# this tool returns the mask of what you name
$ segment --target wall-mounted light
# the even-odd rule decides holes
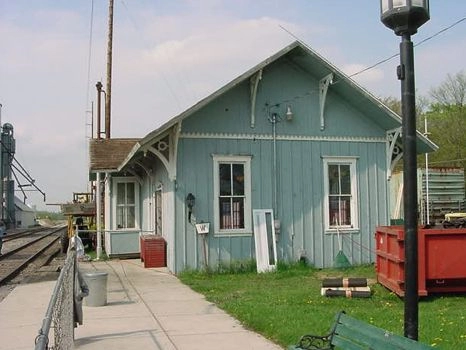
[[[188,208],[188,220],[191,224],[191,217],[193,208],[195,204],[195,196],[191,193],[189,193],[186,198],[186,205]]]
[[[291,105],[287,105],[285,110],[282,109],[280,104],[278,103],[273,105],[269,105],[267,102],[265,106],[266,107],[267,119],[273,124],[279,123],[280,122],[284,120],[288,121],[292,121],[294,117],[294,114],[292,110],[292,106]]]
[[[291,109],[291,107],[289,104],[287,107],[286,115],[285,113],[286,119],[286,120],[290,121],[292,120],[294,115]]]

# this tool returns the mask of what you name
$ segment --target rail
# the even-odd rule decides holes
[[[59,250],[55,243],[61,238],[55,234],[59,231],[55,230],[30,240],[31,236],[25,239],[29,241],[24,244],[21,240],[18,240],[9,247],[10,249],[0,256],[0,285],[3,285],[7,281],[12,279],[31,264],[31,262],[36,261],[42,265],[46,263],[44,259],[50,260]]]
[[[76,250],[73,246],[69,248],[65,262],[55,286],[41,327],[35,340],[35,350],[58,349],[73,349],[74,329],[76,323],[82,324],[82,298],[87,295],[88,291],[87,287],[82,280],[78,270]],[[49,344],[52,325],[53,323],[53,346],[49,348]]]

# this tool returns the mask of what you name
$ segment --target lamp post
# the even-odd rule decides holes
[[[404,330],[405,337],[418,340],[418,254],[417,223],[417,166],[415,104],[415,89],[413,44],[411,40],[411,35],[415,34],[420,26],[429,20],[429,0],[381,0],[381,21],[397,35],[403,37],[400,46],[400,64],[397,69],[398,78],[401,82],[402,124],[403,163],[404,201],[405,263]]]

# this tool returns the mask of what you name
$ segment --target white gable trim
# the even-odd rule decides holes
[[[376,143],[381,143],[385,144],[387,140],[385,137],[366,137],[336,136],[313,136],[291,135],[277,135],[275,140],[288,141],[317,141],[340,142]],[[244,134],[222,133],[181,133],[179,138],[190,139],[228,139],[251,140],[273,140],[273,134]]]

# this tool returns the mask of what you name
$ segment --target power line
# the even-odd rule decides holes
[[[413,46],[418,46],[449,30],[462,22],[466,21],[466,17],[463,17],[452,24],[444,28],[430,36],[422,40]],[[399,52],[379,61],[374,64],[359,71],[348,76],[350,78],[363,73],[372,69],[382,64],[387,62],[396,57],[399,56]],[[305,46],[310,49],[310,46],[308,45],[302,40],[293,33],[286,28],[279,24],[279,27],[301,43]],[[338,82],[339,81],[334,81],[332,85]]]
[[[141,29],[137,22],[132,15],[125,1],[124,0],[120,0],[127,13],[128,18],[134,27],[141,35],[140,37],[145,47],[149,50],[152,46],[146,41],[144,33]],[[178,107],[182,109],[182,105],[174,88],[167,77],[164,71],[158,68],[157,73],[159,73],[168,89],[173,99]],[[181,88],[182,87],[188,84],[180,84]]]
[[[466,17],[463,17],[452,24],[444,28],[430,36],[422,40],[413,46],[418,46],[449,30],[464,21],[466,21]],[[396,53],[374,64],[348,76],[350,78],[363,73],[372,69],[382,64],[387,62],[396,57],[400,54]],[[318,92],[318,90],[310,90],[300,95],[295,96],[281,101],[276,104],[288,103],[298,99],[303,98],[310,95]],[[286,32],[291,36],[298,41],[304,46],[310,50],[313,51],[311,47],[305,42],[300,38],[292,32],[283,26],[279,25],[280,28]],[[332,86],[342,80],[341,79],[332,82]]]
[[[422,40],[416,44],[414,44],[414,48],[426,42],[447,31],[462,22],[466,20],[466,17],[464,17],[459,20],[448,26],[428,37]],[[399,53],[396,53],[387,58],[380,61],[362,70],[357,72],[350,75],[348,76],[351,78],[355,76],[363,73],[396,57],[400,55]]]
[[[454,27],[455,26],[464,21],[466,21],[466,17],[463,17],[449,26],[448,26],[434,34],[422,40],[418,43],[413,46],[418,46],[429,40],[430,40],[439,35]]]

